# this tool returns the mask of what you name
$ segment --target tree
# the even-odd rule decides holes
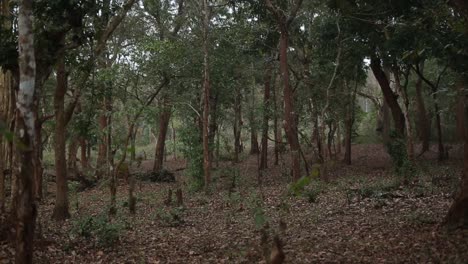
[[[37,210],[34,200],[34,181],[33,177],[34,166],[38,165],[33,163],[33,158],[35,131],[34,127],[35,121],[35,115],[33,111],[33,100],[35,93],[36,63],[34,49],[34,38],[32,18],[32,1],[28,0],[22,0],[19,6],[18,25],[19,39],[18,43],[19,47],[19,64],[20,82],[17,103],[16,125],[15,132],[17,139],[16,145],[17,147],[17,174],[19,178],[19,194],[17,198],[16,249],[16,263],[33,263],[33,244],[35,221]]]
[[[303,0],[296,0],[291,7],[289,16],[277,6],[273,5],[272,0],[265,0],[266,6],[275,18],[280,34],[280,41],[279,39],[280,46],[279,50],[280,58],[280,66],[281,76],[283,83],[284,111],[284,120],[285,122],[284,127],[290,147],[292,167],[292,175],[294,180],[301,178],[300,145],[298,135],[297,113],[295,112],[294,101],[294,94],[289,82],[288,54],[289,42],[289,28],[296,16],[302,4]]]

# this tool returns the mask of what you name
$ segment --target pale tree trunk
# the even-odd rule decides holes
[[[204,184],[205,192],[209,192],[211,181],[211,165],[209,145],[209,132],[208,125],[209,127],[210,105],[210,86],[209,63],[209,42],[208,37],[210,18],[210,12],[208,4],[208,0],[203,0],[203,65],[204,69],[203,84],[203,110],[202,125],[203,147],[203,156],[204,178]]]
[[[37,213],[37,209],[34,203],[33,191],[34,183],[33,144],[35,137],[33,104],[35,88],[36,66],[34,50],[34,38],[32,22],[32,1],[28,0],[22,0],[19,4],[18,29],[19,33],[19,58],[20,82],[17,103],[16,128],[16,134],[22,146],[17,149],[18,168],[16,172],[19,177],[19,190],[17,200],[16,246],[16,263],[33,263],[33,240],[34,236],[35,220]]]
[[[163,164],[165,149],[165,143],[171,115],[171,108],[168,104],[168,103],[165,98],[163,101],[163,109],[159,117],[159,131],[155,152],[155,159],[153,167],[153,172],[158,172],[162,170],[163,168]]]

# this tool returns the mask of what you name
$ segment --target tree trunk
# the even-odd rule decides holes
[[[204,60],[203,67],[204,65],[203,88],[203,116],[202,121],[203,151],[204,182],[205,192],[209,192],[210,185],[211,181],[211,165],[209,143],[209,132],[208,128],[209,124],[210,108],[210,86],[209,63],[209,49],[208,36],[210,17],[210,9],[208,5],[208,0],[203,0],[203,48]]]
[[[18,166],[17,171],[19,178],[19,193],[17,201],[16,245],[16,263],[33,263],[33,240],[34,236],[35,220],[37,213],[37,209],[34,203],[34,165],[33,152],[34,140],[35,136],[34,119],[35,114],[32,112],[35,89],[36,66],[34,50],[34,41],[32,19],[32,1],[28,0],[22,0],[19,4],[18,31],[19,31],[19,55],[20,85],[18,94],[16,124],[16,134],[22,146],[17,151]]]
[[[273,127],[274,125],[274,136],[275,140],[274,145],[274,165],[278,165],[279,163],[279,158],[280,148],[281,148],[280,144],[282,140],[281,129],[278,121],[279,115],[280,117],[279,110],[279,105],[280,105],[278,92],[276,87],[280,88],[279,87],[279,85],[274,85],[274,89],[272,90],[273,94],[273,100],[274,122]],[[275,84],[279,83],[278,82],[278,78],[279,77],[275,78]]]
[[[345,150],[344,161],[347,165],[351,165],[351,150],[352,128],[353,124],[352,119],[350,116],[352,114],[347,113],[347,117],[345,121]]]
[[[405,123],[406,133],[406,141],[407,155],[410,162],[414,160],[414,154],[413,133],[412,122],[411,122],[409,110],[409,99],[406,91],[409,75],[409,70],[406,77],[406,85],[403,87],[400,80],[400,74],[398,68],[393,68],[393,72],[395,80],[396,89],[400,95],[403,101],[403,114]]]
[[[66,126],[64,100],[67,89],[67,76],[65,68],[65,61],[64,54],[58,59],[57,70],[57,84],[54,98],[55,118],[56,124],[55,128],[54,145],[56,179],[56,198],[55,205],[52,216],[53,220],[62,221],[70,217],[69,211],[68,194],[67,172],[66,149]]]
[[[297,125],[296,121],[297,121],[294,105],[294,96],[293,92],[289,83],[289,74],[287,54],[289,45],[289,38],[288,31],[284,25],[281,30],[280,43],[280,66],[281,74],[283,79],[284,91],[284,118],[285,122],[284,126],[290,147],[292,176],[293,180],[297,180],[301,177],[300,156],[300,146],[298,136]]]
[[[80,140],[80,155],[81,169],[84,171],[88,169],[88,164],[87,147],[87,142],[85,138],[84,137],[80,137],[79,142]]]
[[[416,88],[416,96],[417,118],[417,122],[419,138],[422,142],[422,146],[421,153],[428,151],[430,146],[430,136],[431,128],[426,109],[423,94],[423,81],[421,77],[418,77],[415,88]],[[423,73],[423,68],[424,64],[422,62],[420,68]],[[463,101],[462,103],[462,115],[463,113]],[[463,119],[462,122],[463,125]]]
[[[163,168],[163,162],[165,150],[165,143],[171,115],[171,108],[165,102],[163,108],[164,108],[159,117],[159,131],[155,152],[155,159],[153,167],[153,172],[158,172],[162,170]]]
[[[255,108],[256,104],[255,99],[255,78],[253,78],[252,87],[249,103],[250,105],[249,114],[250,134],[250,154],[252,155],[260,153],[260,150],[258,142],[257,127],[255,115]]]
[[[382,69],[381,60],[374,55],[371,59],[371,68],[381,88],[385,101],[389,107],[391,111],[394,122],[395,129],[400,135],[404,135],[405,127],[404,115],[397,101],[397,97],[390,87],[390,83],[386,75]]]
[[[130,141],[131,148],[130,155],[130,159],[131,161],[135,161],[136,159],[136,138],[138,130],[138,126],[135,125],[134,131],[132,131]]]
[[[259,169],[262,170],[266,169],[268,166],[268,137],[269,127],[270,105],[270,94],[271,84],[272,72],[272,68],[270,63],[268,63],[265,74],[264,102],[263,109],[263,123],[262,132],[261,149],[261,153]]]
[[[468,228],[468,95],[465,91],[462,95],[464,103],[464,149],[463,170],[461,182],[459,192],[456,198],[453,202],[451,206],[445,219],[445,224],[451,228],[463,227]]]
[[[68,155],[67,166],[69,172],[73,174],[71,175],[75,175],[77,171],[77,156],[79,144],[79,140],[75,137],[77,136],[74,136],[69,139],[68,151]]]
[[[4,126],[5,128],[9,130],[8,124],[12,117],[11,107],[11,101],[12,85],[11,72],[8,71],[4,73],[0,67],[0,126]],[[9,158],[12,153],[10,153],[9,146],[10,144],[7,139],[4,135],[0,135],[0,214],[4,212],[5,210],[6,193],[5,192],[5,180],[6,176],[4,172],[5,170],[9,169]],[[2,14],[3,10],[2,6],[0,6],[1,9],[0,14]]]
[[[436,127],[438,139],[438,161],[442,161],[446,159],[445,150],[443,143],[443,139],[441,123],[441,119],[439,106],[437,96],[437,92],[435,89],[432,94],[432,95],[434,102],[434,109],[436,117]]]
[[[242,99],[241,88],[236,88],[236,95],[234,105],[234,124],[233,128],[234,138],[234,162],[237,163],[239,162],[239,155],[241,151],[242,146],[241,145],[241,139],[242,117]]]
[[[458,141],[463,141],[464,136],[465,132],[464,123],[464,98],[463,94],[465,87],[463,82],[459,82],[457,85],[458,91],[458,98],[456,108],[456,137]]]
[[[215,138],[217,131],[218,126],[217,121],[218,115],[217,111],[218,105],[218,92],[215,90],[210,97],[210,108],[209,129],[209,134],[208,132],[209,140],[210,160],[213,161],[214,159],[214,151],[213,153],[215,142]]]
[[[106,134],[105,132],[108,124],[107,123],[107,118],[106,113],[102,113],[99,117],[98,122],[99,126],[99,130],[101,134],[101,137],[98,146],[98,154],[96,164],[96,175],[98,179],[102,179],[104,175],[106,170],[107,153]],[[103,109],[107,109],[107,104],[104,99]]]

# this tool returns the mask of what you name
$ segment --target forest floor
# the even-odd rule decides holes
[[[136,215],[128,214],[127,187],[123,182],[119,185],[117,203],[119,211],[109,224],[105,221],[110,195],[105,183],[70,197],[72,218],[63,223],[56,223],[50,219],[53,206],[53,190],[40,209],[41,238],[36,240],[35,263],[264,263],[263,248],[270,248],[273,235],[277,233],[283,244],[287,263],[468,263],[468,231],[449,231],[440,225],[450,205],[461,167],[461,160],[457,157],[460,151],[454,147],[452,159],[441,163],[437,163],[435,151],[428,153],[418,160],[418,173],[409,185],[402,185],[393,174],[390,160],[380,145],[355,145],[353,149],[353,165],[347,166],[337,161],[329,165],[330,182],[313,181],[295,196],[291,195],[290,181],[284,160],[277,166],[272,166],[264,172],[261,188],[257,183],[257,157],[253,156],[236,165],[224,161],[213,173],[215,186],[211,195],[189,192],[183,170],[176,171],[176,183],[160,183],[138,182],[136,187],[137,205]],[[169,189],[175,191],[178,187],[183,189],[184,207],[164,204]],[[0,263],[11,263],[14,249],[6,243],[0,241],[0,259]],[[169,160],[166,165],[170,171],[185,167],[185,161]],[[152,161],[144,161],[140,170],[150,170]],[[268,242],[262,244],[262,229],[268,236]]]

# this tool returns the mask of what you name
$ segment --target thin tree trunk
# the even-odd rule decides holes
[[[284,91],[284,118],[285,122],[284,126],[290,147],[291,160],[291,164],[292,174],[293,180],[297,180],[301,177],[300,156],[300,147],[298,137],[297,125],[296,120],[297,120],[294,105],[294,96],[293,92],[289,83],[289,74],[287,54],[288,49],[289,45],[289,38],[287,29],[283,28],[281,31],[280,42],[280,66],[281,74],[283,79]]]
[[[282,137],[280,125],[278,120],[280,115],[280,110],[279,109],[281,104],[279,99],[278,90],[276,90],[280,88],[279,81],[279,77],[278,75],[275,79],[275,83],[274,88],[272,91],[273,99],[273,104],[274,118],[273,122],[274,136],[275,141],[274,142],[274,165],[278,165],[279,163],[279,154],[281,150],[281,146],[280,144],[282,141]]]
[[[438,161],[442,161],[446,158],[444,145],[443,144],[443,139],[441,123],[441,119],[439,106],[437,96],[437,91],[433,91],[432,95],[434,102],[434,109],[436,117],[436,127],[438,139]]]
[[[76,175],[77,171],[77,156],[79,145],[79,141],[77,137],[75,136],[74,136],[69,139],[68,152],[67,167],[69,172],[73,174],[71,175]]]
[[[99,117],[98,122],[99,126],[99,130],[101,134],[101,137],[98,146],[98,154],[96,162],[96,175],[98,179],[102,179],[104,175],[106,170],[107,156],[107,144],[106,133],[103,131],[106,131],[108,125],[107,122],[107,118],[106,113],[102,113]],[[107,113],[107,104],[104,99],[103,107]]]
[[[84,137],[80,137],[80,156],[81,168],[83,171],[88,169],[88,164],[87,147],[87,142],[85,138]]]
[[[417,114],[418,118],[417,119],[418,131],[419,137],[422,142],[422,146],[421,153],[423,153],[429,150],[431,128],[426,109],[423,94],[423,80],[419,76],[415,86],[416,90],[416,100]],[[424,65],[422,62],[420,68],[423,73],[423,69]],[[463,113],[463,106],[462,107],[462,115]],[[463,105],[463,101],[462,104]]]
[[[253,155],[257,154],[261,151],[260,150],[258,142],[257,127],[255,115],[255,109],[256,105],[255,96],[255,89],[256,85],[255,78],[254,76],[253,78],[250,97],[249,104],[249,113],[250,135],[250,154]]]
[[[203,88],[203,112],[202,125],[203,147],[203,158],[204,178],[204,182],[205,192],[209,192],[211,180],[211,165],[209,145],[209,132],[208,125],[209,127],[210,105],[210,86],[209,63],[209,43],[208,37],[210,18],[210,12],[208,4],[208,0],[203,0],[203,56],[204,60],[203,67],[204,65]]]
[[[173,159],[176,160],[177,160],[177,147],[176,142],[177,144],[176,139],[176,127],[175,129],[173,118],[171,121],[172,136],[173,146]],[[219,137],[218,135],[218,139],[219,141]]]
[[[402,86],[400,79],[400,74],[398,68],[393,68],[393,72],[395,80],[396,89],[400,95],[403,101],[403,110],[402,108],[405,123],[406,133],[406,144],[408,160],[413,162],[414,158],[414,154],[413,133],[413,129],[409,111],[409,99],[406,91],[408,83],[409,73],[410,75],[409,69],[406,75],[406,84]]]
[[[217,133],[218,124],[217,123],[218,115],[217,111],[218,105],[218,93],[215,89],[214,94],[213,93],[210,97],[210,108],[209,129],[209,134],[208,132],[209,137],[209,141],[210,159],[212,162],[214,159],[214,155],[213,151],[215,143],[215,137]]]
[[[159,120],[159,131],[155,152],[155,159],[153,167],[153,172],[158,172],[162,170],[163,168],[163,162],[165,150],[165,143],[171,115],[171,108],[167,105],[167,101],[166,103],[162,103],[164,104],[164,108],[160,115]]]
[[[262,170],[266,169],[268,166],[268,137],[269,127],[270,105],[270,92],[271,88],[272,68],[271,63],[268,63],[265,74],[264,102],[263,108],[263,125],[262,130],[261,151],[260,164],[259,169]]]
[[[463,141],[465,131],[464,124],[464,97],[463,95],[465,87],[463,82],[459,82],[457,85],[458,98],[456,108],[456,137],[458,141]]]
[[[54,99],[55,117],[56,121],[54,141],[55,168],[56,172],[56,198],[55,205],[52,216],[53,220],[62,221],[70,217],[69,210],[68,195],[67,172],[66,147],[66,126],[64,100],[67,89],[67,76],[65,68],[65,60],[64,54],[59,57],[57,68],[57,84]]]
[[[239,162],[239,155],[241,151],[242,146],[241,145],[241,138],[242,116],[242,107],[241,103],[242,99],[241,88],[237,87],[236,90],[236,95],[234,103],[234,123],[233,127],[234,139],[234,162],[237,163]]]
[[[17,149],[18,166],[17,171],[19,178],[19,193],[17,201],[16,252],[16,263],[33,263],[33,242],[35,225],[35,221],[37,214],[37,209],[34,203],[34,177],[34,166],[33,162],[35,131],[34,124],[33,101],[35,90],[36,64],[34,50],[34,37],[32,21],[32,1],[28,0],[22,0],[19,4],[18,31],[19,31],[19,56],[20,84],[17,104],[16,127],[16,134],[23,147]]]

